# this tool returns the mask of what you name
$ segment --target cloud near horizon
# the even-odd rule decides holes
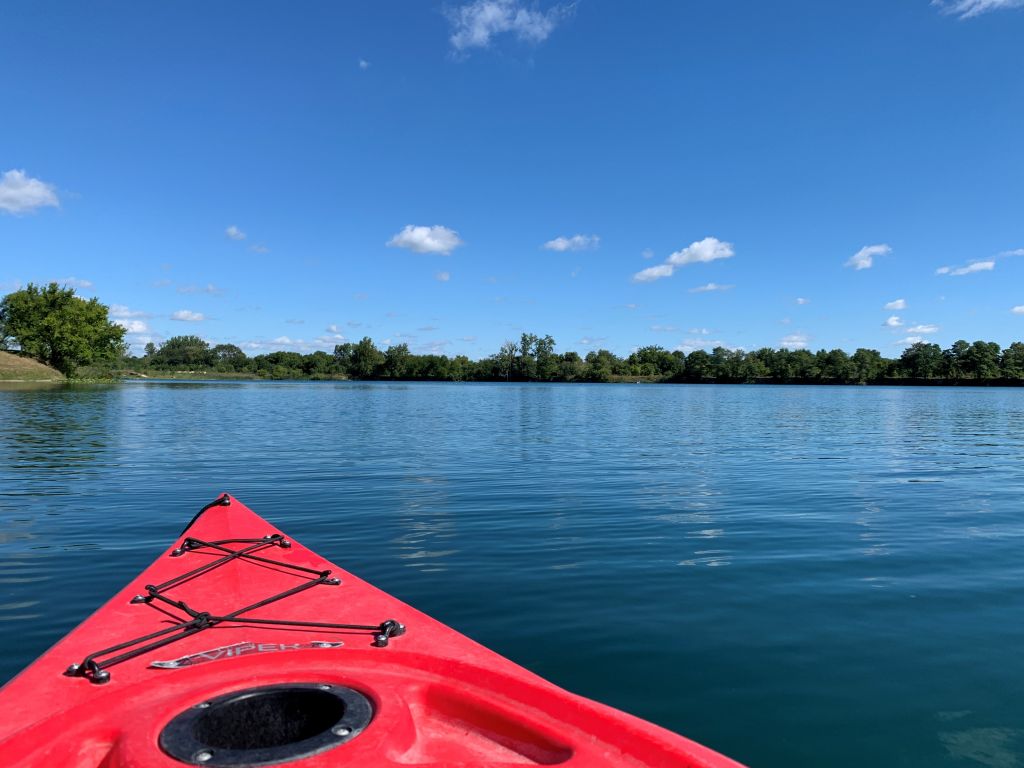
[[[891,254],[892,248],[887,244],[877,244],[863,247],[846,261],[844,266],[851,267],[856,271],[872,268],[875,256],[882,256]]]
[[[38,179],[27,176],[24,170],[13,169],[5,172],[0,177],[0,210],[14,215],[19,215],[31,212],[43,207],[59,207],[59,200],[54,186]]]
[[[589,235],[577,234],[570,237],[560,236],[544,243],[543,248],[560,252],[586,250],[598,247],[600,240],[599,236],[595,235]]]
[[[548,38],[559,21],[571,13],[572,6],[556,5],[545,11],[530,8],[518,0],[475,0],[450,9],[446,13],[452,30],[449,39],[454,51],[461,53],[473,48],[487,48],[498,35],[509,34],[522,42],[539,43]]]
[[[69,287],[79,289],[90,289],[94,287],[94,283],[87,279],[81,279],[74,276],[71,276],[52,281],[65,287]]]
[[[780,346],[786,349],[792,350],[805,349],[808,347],[809,339],[806,334],[800,333],[794,333],[783,337],[780,341]]]
[[[457,232],[447,227],[438,225],[426,226],[407,225],[385,244],[389,247],[397,247],[406,249],[419,253],[432,253],[448,255],[456,248],[464,244]]]
[[[671,254],[663,264],[648,268],[634,274],[632,278],[633,282],[650,282],[665,277],[670,277],[674,272],[676,268],[695,263],[705,263],[733,257],[736,253],[731,243],[721,241],[714,237],[707,237],[702,240],[693,242],[688,246]]]

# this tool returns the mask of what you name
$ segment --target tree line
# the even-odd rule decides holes
[[[604,348],[581,355],[574,351],[558,352],[553,336],[523,333],[517,341],[508,341],[492,355],[475,361],[464,355],[414,354],[404,342],[380,349],[370,337],[335,345],[333,353],[278,351],[250,356],[235,344],[212,344],[196,335],[176,336],[159,345],[148,343],[143,356],[130,356],[124,340],[125,329],[108,318],[108,308],[96,299],[85,300],[75,295],[73,289],[52,283],[45,287],[30,285],[0,299],[0,348],[34,358],[72,376],[81,366],[91,366],[90,372],[117,376],[129,372],[191,372],[279,379],[356,379],[466,381],[607,382],[637,379],[668,382],[774,383],[922,383],[951,382],[1024,383],[1024,344],[1016,341],[1003,350],[996,342],[956,340],[948,349],[922,341],[909,346],[898,358],[886,358],[877,350],[859,348],[852,355],[840,349],[818,351],[764,348],[747,351],[716,346],[713,350],[671,351],[655,345],[642,347],[623,358]]]
[[[712,350],[670,351],[658,346],[643,346],[624,358],[604,348],[581,355],[574,351],[558,352],[554,338],[524,332],[517,342],[507,341],[496,353],[475,361],[463,355],[414,354],[405,343],[379,348],[369,336],[356,343],[337,344],[332,353],[279,351],[249,356],[234,344],[212,345],[197,336],[177,336],[160,346],[148,345],[145,355],[125,361],[140,370],[167,371],[205,371],[251,375],[262,378],[473,381],[602,382],[638,379],[672,382],[774,383],[838,383],[849,384],[984,381],[1024,381],[1024,343],[1015,342],[1003,350],[997,343],[956,341],[947,349],[921,341],[907,348],[898,359],[885,358],[876,350],[860,348],[851,355],[841,349],[813,351],[765,348],[749,351],[717,347]]]

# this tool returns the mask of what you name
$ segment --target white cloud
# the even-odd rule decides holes
[[[653,258],[655,254],[653,250],[649,248],[645,248],[641,253],[641,258],[648,260]]]
[[[16,170],[12,169],[0,175],[0,210],[16,215],[27,213],[42,207],[59,207],[59,200],[53,185],[27,176],[24,170]]]
[[[679,330],[678,327],[671,325],[651,325],[649,330],[656,332],[674,332]]]
[[[347,341],[347,337],[340,333],[336,333],[325,336],[319,336],[314,340],[317,344],[331,348],[335,345]]]
[[[671,254],[664,264],[645,269],[633,275],[633,282],[650,282],[665,277],[670,277],[676,268],[694,263],[706,263],[721,259],[730,258],[736,254],[731,243],[721,241],[713,237],[707,237],[700,241],[697,241],[682,249]]]
[[[991,11],[1016,8],[1024,6],[1024,0],[932,0],[932,5],[938,7],[943,14],[955,15],[962,19],[970,18]]]
[[[435,279],[441,282],[447,282],[451,279],[451,274],[446,271],[440,271],[435,274]]]
[[[713,237],[707,237],[702,240],[693,243],[685,248],[673,253],[668,258],[666,262],[674,266],[682,266],[693,263],[705,263],[717,260],[730,258],[735,255],[734,249],[731,243],[721,241]]]
[[[146,333],[150,330],[148,326],[143,320],[129,319],[116,319],[112,322],[126,329],[128,333],[136,334],[141,333]]]
[[[721,347],[730,348],[724,341],[718,340],[711,340],[704,338],[687,338],[680,342],[674,349],[674,351],[680,351],[688,354],[694,351],[704,349],[712,349],[716,347]]]
[[[932,324],[920,324],[907,328],[907,333],[914,334],[929,334],[938,332],[940,330],[939,326]]]
[[[583,346],[598,346],[605,341],[606,341],[606,337],[582,337],[577,343],[578,345]]]
[[[896,345],[900,345],[907,346],[915,344],[924,341],[923,337],[919,336],[910,336],[893,343]]]
[[[371,66],[370,62],[364,59],[360,58],[358,61],[358,66],[360,70],[367,70]]]
[[[713,282],[708,283],[688,290],[691,293],[700,293],[707,292],[726,291],[736,287],[732,285],[721,285]]]
[[[518,0],[473,0],[473,1],[451,9],[446,14],[452,27],[450,42],[454,49],[460,52],[473,48],[487,48],[495,36],[508,33],[523,41],[535,43],[541,42],[549,36],[559,20],[569,12],[569,7],[557,5],[546,11],[531,10]]]
[[[852,267],[857,271],[870,268],[873,266],[874,257],[888,255],[892,250],[890,246],[886,244],[877,244],[862,248],[845,262],[845,266]]]
[[[903,299],[899,299],[889,302],[884,305],[884,310],[905,310],[907,306],[907,302]]]
[[[667,264],[657,265],[657,266],[645,269],[633,275],[633,282],[650,282],[665,277],[672,276],[674,269],[673,265]]]
[[[882,324],[891,328],[897,328],[902,327],[903,324],[901,319],[897,315],[892,315]]]
[[[262,244],[256,244],[251,246],[250,250],[256,253],[263,255],[269,253],[270,249],[266,245]]]
[[[123,319],[138,318],[150,318],[151,314],[143,311],[135,310],[131,310],[128,306],[117,304],[112,304],[108,313],[111,318]]]
[[[402,231],[392,237],[386,244],[387,246],[405,248],[418,253],[436,253],[446,255],[450,254],[455,248],[463,244],[456,231],[443,226],[421,226],[407,225]]]
[[[204,293],[212,295],[218,295],[222,293],[221,289],[211,283],[208,283],[204,286],[200,286],[193,284],[181,285],[177,288],[177,292],[183,294],[187,294]]]
[[[795,299],[795,301],[797,305],[806,305],[810,303],[810,299],[800,297]]]
[[[234,225],[232,225],[226,228],[225,233],[227,237],[233,240],[240,241],[246,239],[246,234]]]
[[[560,252],[592,249],[598,247],[600,239],[597,235],[589,235],[577,234],[570,237],[561,236],[546,242],[543,246],[543,248]]]
[[[804,334],[800,333],[794,333],[783,337],[780,341],[780,346],[790,350],[803,349],[807,348],[809,341],[808,337]]]
[[[171,319],[176,321],[195,322],[202,321],[206,319],[204,315],[190,310],[179,310],[172,313]]]
[[[960,276],[985,271],[993,271],[995,266],[995,260],[985,260],[972,262],[962,267],[955,268],[947,266],[941,267],[935,271],[939,275]]]
[[[1011,313],[1024,315],[1024,305],[1019,305],[1015,306],[1011,309]]]
[[[711,333],[710,329],[704,328],[691,328],[688,333],[702,335],[707,335]]]
[[[88,289],[92,288],[94,284],[89,280],[72,276],[52,281],[64,286],[79,289]]]

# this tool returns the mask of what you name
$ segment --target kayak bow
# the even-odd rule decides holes
[[[349,766],[500,766],[529,765],[736,768],[739,764],[658,726],[563,690],[330,563],[283,534],[226,493],[202,509],[171,548],[113,598],[0,690],[0,754],[7,765],[87,768],[179,768],[183,764],[213,766],[293,765],[314,768]]]

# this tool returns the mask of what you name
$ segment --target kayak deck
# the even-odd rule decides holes
[[[203,510],[173,546],[105,605],[1,690],[0,750],[12,764],[113,768],[195,765],[300,765],[309,768],[369,765],[588,765],[729,767],[738,764],[684,738],[639,719],[565,691],[341,569],[286,536],[226,493]]]

